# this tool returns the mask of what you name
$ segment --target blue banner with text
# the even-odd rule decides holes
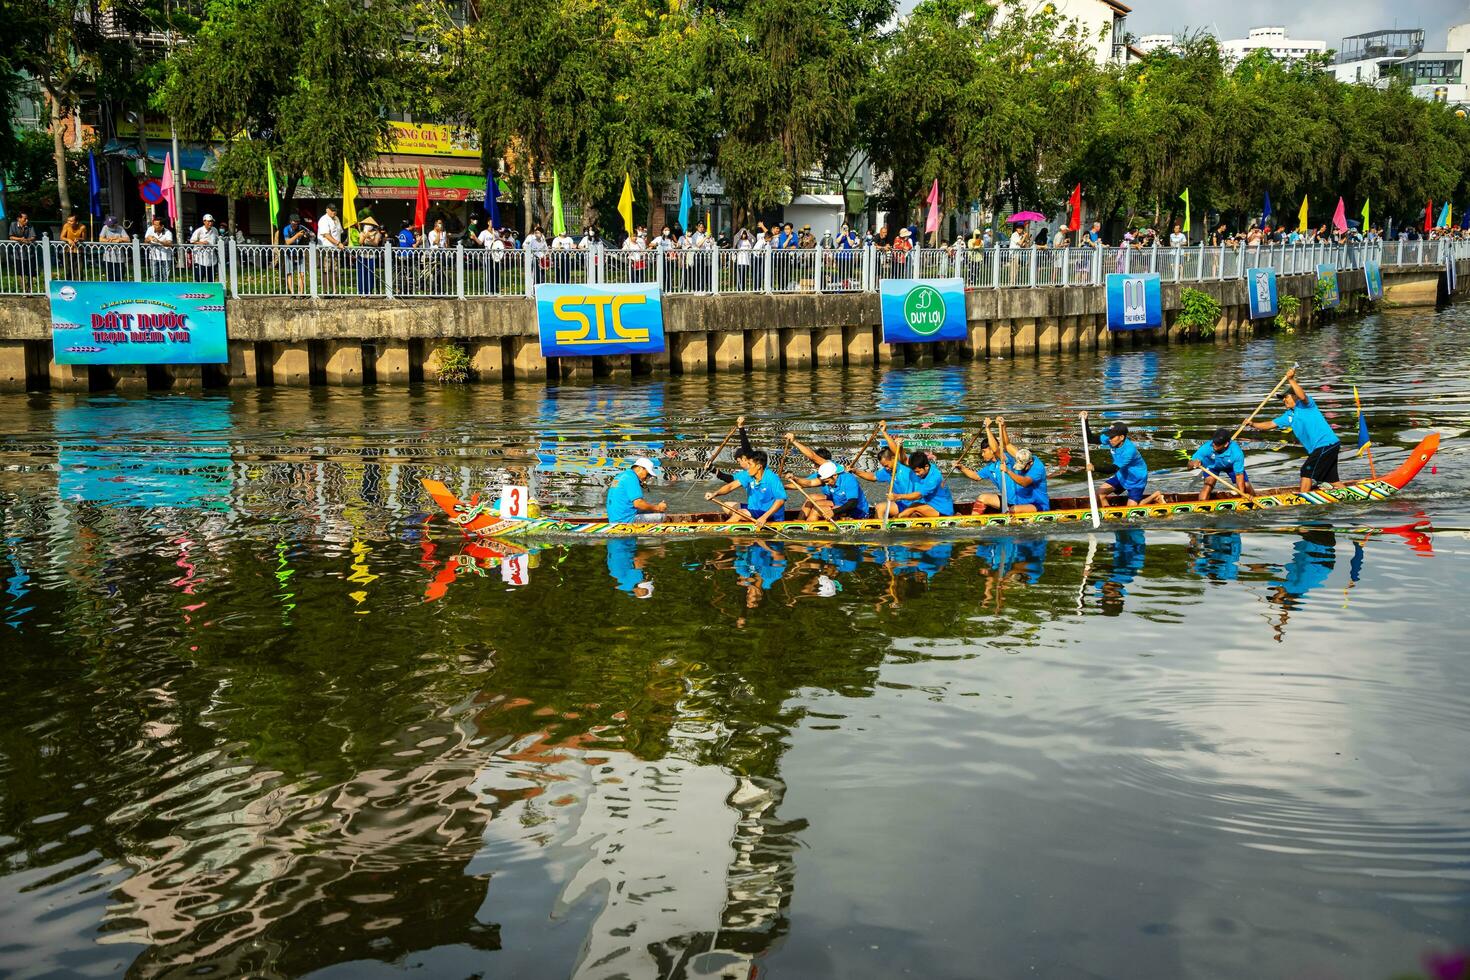
[[[961,278],[942,279],[880,279],[880,292],[883,342],[887,344],[967,340],[967,329],[964,284]]]
[[[536,287],[536,304],[539,336],[543,357],[565,357],[658,353],[666,350],[660,288],[656,285],[610,284],[541,284]]]
[[[1276,270],[1270,266],[1262,268],[1250,268],[1246,270],[1250,319],[1273,319],[1279,314],[1279,302]]]
[[[1326,308],[1336,308],[1340,305],[1341,297],[1336,264],[1317,264],[1317,287],[1321,305]]]
[[[52,281],[49,293],[55,361],[64,365],[200,365],[228,363],[224,287],[217,283],[141,283]]]

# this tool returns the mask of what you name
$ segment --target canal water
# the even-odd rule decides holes
[[[1470,676],[1463,611],[1470,588],[1470,312],[1383,314],[1308,333],[1040,360],[565,386],[262,391],[140,397],[37,395],[0,401],[0,976],[638,977],[1392,977],[1470,939]],[[652,492],[677,504],[712,487],[695,470],[741,412],[765,447],[789,429],[845,458],[886,418],[912,441],[953,455],[965,425],[996,412],[1055,469],[1053,494],[1078,485],[1077,410],[1131,423],[1160,486],[1190,487],[1179,454],[1246,414],[1292,361],[1353,443],[1352,385],[1362,394],[1381,471],[1430,430],[1446,437],[1432,468],[1390,504],[1112,531],[967,535],[832,542],[693,540],[493,548],[467,544],[427,503],[417,480],[434,475],[464,493],[529,482],[548,513],[597,507],[606,480],[634,454],[659,455],[679,481]],[[1272,436],[1248,444],[1256,486],[1293,481],[1300,453]]]

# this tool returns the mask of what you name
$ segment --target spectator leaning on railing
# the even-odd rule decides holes
[[[38,264],[36,252],[36,230],[30,223],[28,212],[21,211],[9,227],[9,241],[20,247],[12,248],[15,273],[26,291],[34,290],[33,281],[38,275]]]
[[[174,238],[171,230],[164,225],[162,218],[155,216],[144,238],[147,249],[152,281],[161,282],[171,281],[172,275]]]
[[[218,258],[219,233],[215,227],[213,215],[207,213],[202,216],[202,225],[194,230],[190,238],[194,276],[195,281],[210,282],[217,281],[216,269]]]
[[[107,215],[98,236],[98,242],[104,245],[102,258],[107,281],[120,282],[129,279],[129,237],[115,215]]]

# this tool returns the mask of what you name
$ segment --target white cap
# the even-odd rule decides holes
[[[820,479],[826,479],[834,477],[838,474],[838,467],[836,463],[831,461],[825,461],[819,467],[817,472]]]
[[[657,466],[652,460],[646,457],[638,457],[633,460],[633,466],[643,468],[645,472],[651,475],[657,471]]]
[[[822,597],[834,597],[838,591],[838,585],[834,580],[822,573],[818,580],[818,595]]]
[[[202,221],[210,221],[214,220],[213,215],[207,213],[202,216]]]
[[[654,583],[646,580],[637,584],[633,593],[636,598],[643,599],[651,598],[654,591]]]

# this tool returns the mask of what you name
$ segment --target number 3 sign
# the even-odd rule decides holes
[[[523,519],[527,517],[527,505],[529,497],[529,489],[524,486],[503,486],[500,498],[499,511],[501,519]]]

